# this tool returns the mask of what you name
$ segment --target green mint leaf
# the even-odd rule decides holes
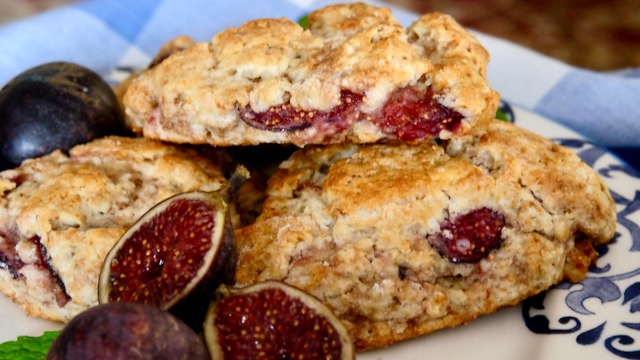
[[[303,28],[307,28],[308,26],[308,15],[305,15],[298,19],[298,24]]]
[[[15,341],[11,341],[0,344],[0,359],[25,360],[44,360],[52,343],[60,331],[46,331],[44,334],[38,337],[20,336]]]
[[[508,117],[506,113],[500,109],[497,109],[496,115],[496,119],[503,121],[509,121]]]

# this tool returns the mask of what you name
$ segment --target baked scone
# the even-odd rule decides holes
[[[389,144],[309,146],[295,152],[270,180],[262,213],[255,224],[235,231],[240,257],[235,285],[242,286],[268,279],[281,280],[310,292],[330,307],[343,320],[359,350],[378,348],[442,328],[460,325],[505,306],[510,306],[563,280],[580,281],[597,255],[594,246],[608,242],[615,233],[616,220],[614,203],[601,178],[572,152],[548,140],[510,124],[495,120],[473,128],[470,133],[440,144]]]
[[[466,132],[475,123],[494,116],[500,96],[489,87],[485,76],[489,54],[475,37],[449,16],[438,13],[425,14],[406,29],[399,24],[388,9],[358,3],[333,5],[310,13],[307,30],[289,19],[258,19],[221,32],[209,42],[199,42],[171,54],[156,65],[136,76],[128,87],[123,99],[128,125],[146,137],[181,143],[210,144],[215,146],[246,145],[265,143],[289,143],[299,145],[349,142],[368,143],[388,138],[414,142],[436,138],[444,139]]]
[[[213,191],[222,187],[226,180],[221,168],[226,156],[220,151],[212,151],[205,156],[202,152],[143,138],[108,137],[72,149],[68,156],[58,151],[38,159],[27,160],[18,168],[0,172],[0,290],[17,303],[30,315],[52,320],[65,322],[81,311],[97,303],[97,281],[104,257],[126,229],[155,204],[174,194],[194,190]]]

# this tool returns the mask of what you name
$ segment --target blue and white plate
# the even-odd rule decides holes
[[[598,249],[601,255],[596,268],[592,268],[585,280],[578,284],[561,283],[545,293],[532,297],[518,306],[504,309],[463,326],[443,330],[379,350],[359,354],[358,359],[373,360],[391,359],[396,360],[423,359],[562,360],[640,359],[640,175],[606,151],[594,145],[575,133],[539,115],[503,104],[503,109],[517,125],[552,139],[573,150],[588,164],[598,171],[608,186],[617,205],[618,221],[616,236],[612,243]],[[40,336],[44,330],[60,329],[61,325],[25,316],[20,308],[4,297],[0,297],[0,318],[4,320],[0,332],[0,342],[14,340],[20,335]]]

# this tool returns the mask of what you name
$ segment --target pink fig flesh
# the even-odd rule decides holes
[[[351,359],[355,358],[353,345],[344,326],[331,310],[310,294],[281,282],[269,281],[237,290],[217,301],[209,310],[204,326],[204,331],[206,343],[213,358],[220,359],[246,359],[273,358],[294,359],[301,358],[334,359]]]
[[[143,224],[129,239],[112,259],[110,266],[110,277],[112,288],[109,294],[109,301],[137,302],[158,305],[165,304],[187,285],[202,266],[204,262],[203,254],[209,251],[212,245],[210,239],[215,224],[213,214],[206,203],[197,200],[181,199],[173,202],[158,216]]]
[[[464,214],[459,215],[452,221],[447,221],[441,224],[441,232],[435,235],[429,236],[427,238],[430,244],[451,261],[457,263],[470,263],[477,262],[486,257],[494,249],[500,246],[502,242],[502,231],[506,224],[504,215],[488,208],[479,208]]]
[[[114,302],[133,302],[153,305],[164,310],[182,309],[175,313],[189,324],[201,324],[208,305],[218,285],[232,280],[235,269],[235,240],[225,201],[216,194],[200,192],[192,192],[177,195],[166,200],[155,206],[127,231],[110,252],[105,261],[100,278],[99,299],[101,303]],[[198,319],[188,319],[190,311]]]

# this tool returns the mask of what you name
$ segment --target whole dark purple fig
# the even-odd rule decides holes
[[[267,281],[239,289],[220,288],[221,297],[209,308],[204,324],[205,342],[213,359],[296,359],[300,358],[321,359],[355,359],[354,347],[345,327],[330,309],[313,296],[299,289],[278,281]]]
[[[92,71],[76,64],[63,62],[55,62],[38,66],[22,73],[6,84],[0,91],[0,170],[19,166],[23,160],[45,155],[57,149],[65,151],[78,144],[86,143],[94,139],[108,135],[123,135],[125,131],[124,118],[117,99],[112,89],[101,77]]]
[[[228,210],[229,198],[249,176],[248,171],[242,167],[229,181],[226,189],[211,193],[198,191],[178,194],[159,203],[142,216],[117,242],[106,257],[99,279],[98,296],[100,303],[117,302],[134,302],[152,305],[164,310],[169,310],[195,329],[201,328],[205,313],[217,287],[222,283],[233,281],[237,261],[235,240]]]
[[[47,360],[107,359],[111,360],[160,359],[209,359],[208,352],[200,336],[185,324],[169,313],[148,305],[129,303],[110,303],[99,305],[84,311],[73,318],[62,330],[53,343],[47,355]]]

